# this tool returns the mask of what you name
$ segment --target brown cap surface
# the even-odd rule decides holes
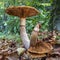
[[[50,53],[53,49],[52,45],[48,43],[44,42],[42,43],[36,43],[38,44],[34,47],[30,46],[31,47],[27,50],[31,53],[35,53],[39,54]]]
[[[13,6],[8,8],[7,7],[6,12],[7,14],[20,17],[25,18],[23,17],[28,17],[37,15],[39,12],[38,10],[33,7],[27,6]]]

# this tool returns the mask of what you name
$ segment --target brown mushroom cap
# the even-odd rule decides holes
[[[30,46],[30,49],[29,47],[28,52],[33,53],[42,54],[46,53],[50,53],[51,52],[53,48],[51,44],[45,42],[41,43],[43,42],[39,43],[36,43],[38,44],[34,47]]]
[[[27,6],[14,6],[10,7],[6,9],[6,13],[10,15],[21,17],[25,18],[26,17],[34,16],[38,14],[40,12],[38,10],[33,7]]]
[[[37,43],[37,45],[35,47],[31,46],[30,47],[27,52],[28,55],[32,58],[38,58],[45,57],[47,52],[47,54],[51,54],[53,50],[51,49],[53,48],[49,43],[43,42],[44,43],[40,42],[42,43]]]

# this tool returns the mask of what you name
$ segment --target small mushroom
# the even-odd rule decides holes
[[[27,35],[25,27],[26,21],[26,17],[34,16],[38,14],[40,12],[38,10],[33,7],[27,6],[13,6],[8,8],[7,7],[6,12],[7,14],[20,17],[20,33],[22,41],[26,49],[28,49],[30,46],[30,41]]]

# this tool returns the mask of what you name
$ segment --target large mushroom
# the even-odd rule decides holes
[[[26,17],[34,16],[38,14],[40,12],[33,7],[27,6],[13,6],[11,7],[10,7],[6,9],[6,13],[10,15],[17,16],[20,18],[20,33],[22,41],[26,49],[28,49],[30,46],[30,41],[26,32],[25,26],[26,24]]]

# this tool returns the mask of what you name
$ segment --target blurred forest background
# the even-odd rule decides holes
[[[4,38],[11,39],[20,40],[20,27],[19,18],[14,16],[11,16],[5,13],[5,9],[9,7],[10,6],[32,6],[39,10],[40,12],[40,14],[39,15],[27,18],[26,29],[28,34],[32,34],[31,33],[35,25],[39,22],[43,25],[42,26],[40,30],[41,31],[55,30],[53,29],[57,30],[58,29],[59,31],[59,28],[56,28],[56,26],[60,25],[59,23],[60,23],[59,19],[60,19],[60,18],[57,18],[60,16],[60,14],[59,16],[60,12],[59,14],[60,8],[59,10],[60,6],[60,1],[58,0],[0,0],[0,38]],[[56,22],[56,18],[57,20],[58,22]],[[55,12],[59,11],[58,12],[58,13]],[[58,25],[55,24],[58,23]]]

